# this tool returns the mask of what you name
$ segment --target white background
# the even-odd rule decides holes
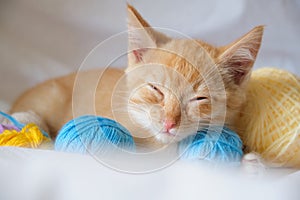
[[[44,80],[77,70],[85,57],[95,46],[112,36],[126,30],[126,2],[118,0],[41,0],[0,0],[0,100],[9,104],[26,89]],[[262,46],[255,67],[272,66],[283,68],[295,73],[300,74],[299,64],[300,60],[300,27],[299,23],[300,15],[300,0],[276,0],[272,1],[266,0],[191,0],[187,1],[177,0],[168,0],[156,1],[144,0],[131,2],[152,26],[173,29],[194,38],[201,39],[216,45],[224,45],[236,39],[257,25],[266,25],[265,33]],[[117,49],[126,49],[127,39],[123,37],[112,40],[105,48],[105,53],[97,57],[92,67],[102,67],[108,64],[105,58],[116,55]],[[126,60],[120,60],[113,64],[122,67],[126,66]]]

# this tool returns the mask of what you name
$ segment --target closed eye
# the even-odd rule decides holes
[[[190,100],[192,101],[201,101],[209,99],[206,97],[198,96],[200,97],[196,97],[192,99]]]
[[[158,89],[159,88],[154,85],[150,83],[148,83],[148,84],[152,90],[156,91],[160,94],[163,95],[163,93]]]

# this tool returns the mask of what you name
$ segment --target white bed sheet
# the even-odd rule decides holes
[[[0,148],[0,199],[165,199],[169,198],[176,199],[229,199],[299,199],[300,195],[297,188],[300,180],[299,172],[285,178],[271,181],[265,179],[258,183],[217,172],[208,171],[200,167],[179,162],[164,170],[146,175],[129,175],[115,172],[104,167],[88,156],[72,155],[57,152],[14,148]],[[111,36],[126,30],[126,14],[125,3],[118,0],[89,0],[85,1],[75,0],[54,1],[50,0],[39,1],[33,0],[12,0],[8,1],[2,0],[0,6],[0,109],[5,110],[22,91],[38,83],[50,78],[77,70],[88,53],[98,44]],[[189,36],[202,39],[217,45],[227,44],[257,25],[264,24],[266,28],[262,46],[255,67],[274,66],[285,69],[300,75],[300,69],[298,65],[300,58],[300,27],[299,23],[300,15],[300,2],[284,0],[271,1],[267,0],[213,0],[209,1],[201,0],[182,1],[178,0],[155,1],[130,1],[153,26],[173,29]],[[107,58],[118,56],[119,52],[126,51],[126,37],[117,37],[102,46],[106,52],[90,61],[90,67],[107,66]],[[126,65],[126,58],[115,61],[114,65],[121,67]]]
[[[74,200],[87,199],[91,200],[102,199],[184,199],[234,200],[236,199],[251,200],[262,200],[266,199],[279,200],[298,200],[300,193],[298,187],[300,179],[300,175],[298,172],[283,176],[282,172],[268,172],[268,175],[254,177],[243,176],[236,170],[220,169],[210,169],[202,165],[180,161],[177,162],[167,168],[151,173],[138,174],[122,173],[111,169],[105,166],[90,156],[77,155],[44,150],[37,150],[7,147],[2,147],[0,150],[0,175],[1,179],[0,184],[0,199],[15,200],[15,199],[30,200],[51,199]],[[144,164],[137,161],[136,164]]]

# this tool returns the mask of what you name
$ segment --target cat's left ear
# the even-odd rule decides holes
[[[231,82],[237,85],[242,85],[248,78],[250,74],[253,65],[259,51],[262,39],[263,34],[264,26],[258,26],[253,29],[242,37],[236,41],[227,46],[221,48],[221,55],[220,53],[218,64],[221,68],[220,70],[226,82]]]
[[[154,30],[142,17],[137,11],[135,8],[128,4],[127,6],[128,22],[128,48],[129,52],[128,56],[129,64],[130,67],[130,63],[135,64],[143,61],[143,56],[147,51],[148,49],[155,48],[159,47],[160,44],[165,43],[170,39],[165,35],[161,33]]]

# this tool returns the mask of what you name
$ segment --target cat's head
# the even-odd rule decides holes
[[[128,7],[128,20],[129,42],[128,65],[126,72],[128,75],[127,81],[131,92],[129,100],[129,110],[131,118],[159,141],[163,143],[176,142],[189,135],[194,134],[198,130],[210,125],[221,125],[225,124],[232,125],[234,119],[238,114],[242,105],[245,101],[245,92],[252,67],[260,47],[263,33],[263,26],[258,26],[237,40],[227,46],[215,47],[199,40],[183,39],[177,39],[171,38],[153,29],[130,4]]]

